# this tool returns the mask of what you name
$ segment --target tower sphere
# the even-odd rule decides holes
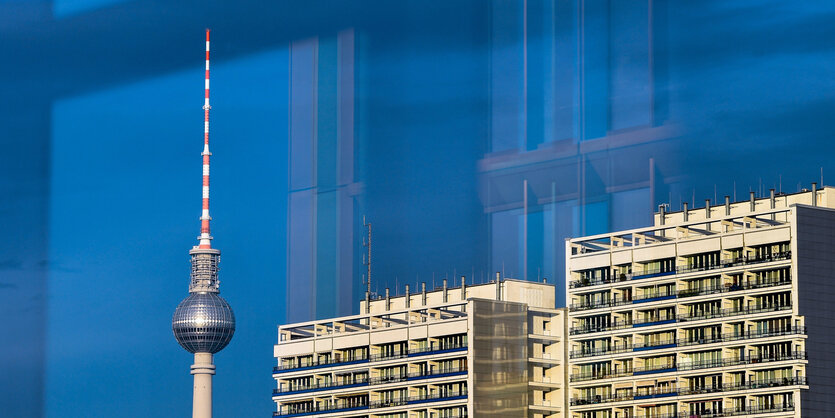
[[[181,346],[191,353],[216,353],[226,347],[233,337],[235,330],[235,321],[234,314],[229,304],[220,296],[216,293],[206,292],[192,293],[179,304],[175,311],[172,322],[172,327],[175,338]]]

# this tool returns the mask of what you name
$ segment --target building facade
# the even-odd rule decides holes
[[[273,371],[276,387],[273,392],[277,417],[319,416],[323,417],[430,418],[476,416],[543,418],[561,416],[566,398],[564,372],[566,316],[564,309],[555,309],[554,285],[514,280],[498,280],[491,283],[467,286],[462,278],[461,286],[448,289],[446,281],[440,289],[410,293],[407,286],[405,295],[361,302],[360,310],[364,314],[279,326],[279,341],[273,349],[278,364]]]
[[[833,341],[830,278],[835,240],[835,188],[819,189],[813,184],[812,190],[756,198],[753,192],[749,201],[712,205],[670,213],[655,213],[654,226],[567,240],[566,251],[570,399],[568,407],[572,418],[691,417],[739,416],[800,417],[834,416],[832,362]]]

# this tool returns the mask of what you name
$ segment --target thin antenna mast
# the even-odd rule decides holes
[[[366,293],[366,313],[370,313],[370,306],[371,284],[371,273],[372,241],[372,226],[370,222],[366,222],[366,218],[367,217],[363,216],[363,225],[367,230],[367,237],[362,246],[367,247],[367,251],[365,264],[367,269],[366,276],[366,284],[367,288]]]
[[[209,150],[209,112],[211,108],[209,100],[210,94],[210,68],[209,64],[210,44],[210,30],[206,29],[205,82],[204,122],[204,146],[202,154],[203,158],[202,214],[201,215],[201,230],[199,248],[204,249],[211,249],[210,222],[211,218],[209,214],[209,187],[210,159],[211,153]]]

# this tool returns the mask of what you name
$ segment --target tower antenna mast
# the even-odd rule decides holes
[[[366,313],[370,313],[370,306],[371,284],[371,271],[372,241],[372,226],[370,222],[366,222],[366,218],[367,217],[363,216],[363,225],[367,230],[367,237],[363,245],[367,250],[366,259],[364,263],[367,269],[366,276]]]
[[[203,249],[207,249],[211,248],[210,222],[211,218],[209,214],[209,195],[210,159],[211,153],[209,147],[209,116],[211,107],[210,104],[210,30],[206,29],[205,74],[205,96],[203,108],[204,112],[204,144],[202,153],[203,167],[202,205],[201,222],[201,230],[199,248]]]

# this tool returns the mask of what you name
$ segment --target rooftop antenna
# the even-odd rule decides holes
[[[370,313],[371,278],[371,274],[372,238],[372,227],[371,223],[366,221],[366,217],[363,215],[363,225],[367,230],[367,236],[362,245],[367,248],[367,252],[365,256],[365,260],[363,264],[367,267],[366,275],[366,284],[367,288],[366,293],[366,313]]]

